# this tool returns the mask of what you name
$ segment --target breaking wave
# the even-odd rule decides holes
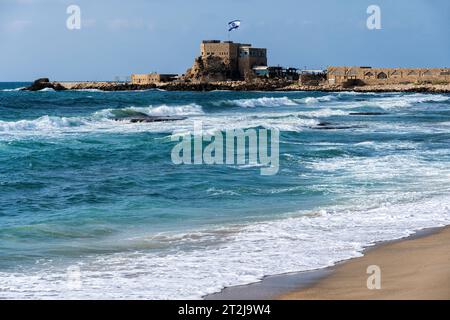
[[[439,102],[445,102],[450,100],[450,97],[444,95],[436,94],[423,94],[417,93],[419,94],[397,95],[391,96],[372,99],[364,103],[365,105],[379,107],[386,110],[410,107],[416,104],[430,103]]]
[[[200,115],[204,114],[202,106],[195,104],[190,104],[186,105],[175,106],[163,105],[159,106],[139,107],[131,107],[119,109],[107,109],[101,110],[95,113],[96,116],[118,119],[142,115],[155,116],[183,116]]]
[[[33,120],[23,120],[7,122],[8,121],[0,121],[0,132],[6,132],[29,131],[44,131],[50,129],[61,128],[65,128],[77,126],[88,123],[87,121],[77,117],[62,117],[50,116],[46,115]]]
[[[290,106],[299,105],[295,101],[290,99],[287,97],[262,97],[260,98],[248,99],[244,99],[230,100],[220,101],[214,104],[221,106],[222,105],[228,105],[241,107],[245,108],[264,107]]]
[[[224,116],[220,114],[206,114],[201,106],[196,104],[173,106],[166,105],[143,107],[131,107],[114,109],[110,108],[97,111],[87,116],[69,117],[64,117],[44,115],[36,119],[12,121],[0,121],[0,131],[11,137],[22,137],[40,135],[54,136],[59,134],[74,133],[107,132],[171,132],[178,130],[190,132],[193,128],[193,121],[202,120],[204,130],[210,131],[252,128],[262,127],[284,131],[299,132],[318,124],[318,120],[313,118],[317,116],[338,115],[342,112],[337,110],[310,111],[289,113],[261,113],[257,115],[236,113],[232,115]],[[143,115],[154,116],[184,116],[188,118],[169,122],[139,123],[131,123],[126,120]],[[116,120],[125,120],[119,123]]]
[[[0,121],[0,132],[11,133],[60,133],[68,130],[72,131],[83,129],[90,131],[101,128],[110,127],[112,126],[117,127],[117,123],[113,120],[118,119],[142,115],[159,116],[192,115],[199,115],[203,114],[202,107],[195,104],[172,106],[165,105],[144,107],[133,107],[118,109],[104,109],[84,117],[62,117],[45,115],[35,119],[29,120],[7,121]]]
[[[21,87],[17,88],[9,89],[4,89],[0,90],[0,91],[7,92],[14,92],[19,91],[25,88],[26,87]]]
[[[163,105],[154,107],[155,106],[150,106],[146,108],[135,107],[131,107],[130,109],[147,114],[153,116],[181,115],[197,115],[204,114],[202,106],[193,103],[188,105],[174,106]]]
[[[301,103],[310,104],[315,104],[321,102],[326,102],[331,101],[336,99],[336,97],[335,96],[327,95],[328,96],[316,97],[307,97],[302,99],[294,100]]]
[[[264,276],[317,269],[333,265],[339,261],[361,256],[364,248],[379,242],[405,237],[420,229],[445,225],[450,222],[450,203],[448,197],[434,197],[434,198],[362,209],[328,208],[273,221],[237,226],[222,227],[211,230],[202,230],[179,234],[163,233],[127,241],[144,243],[148,248],[169,244],[173,246],[191,245],[192,250],[173,250],[164,254],[138,251],[96,256],[83,262],[81,266],[83,286],[77,290],[67,290],[67,269],[49,268],[39,272],[17,273],[0,272],[0,279],[8,290],[0,291],[0,298],[27,299],[33,297],[44,299],[121,299],[125,297],[136,299],[199,299],[208,294],[218,292],[225,287],[247,284],[261,280]]]

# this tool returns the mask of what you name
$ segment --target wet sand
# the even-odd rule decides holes
[[[259,282],[246,285],[229,287],[216,294],[207,295],[204,299],[209,300],[226,300],[315,299],[450,299],[450,226],[443,228],[434,228],[421,230],[406,238],[381,243],[367,248],[364,252],[364,256],[343,261],[334,266],[316,270],[268,276]],[[371,265],[379,265],[381,273],[381,290],[368,290],[367,285],[368,276],[367,267]]]
[[[450,299],[450,227],[445,227],[434,233],[419,237],[414,237],[378,246],[365,252],[363,257],[352,259],[338,265],[331,273],[312,285],[277,296],[278,299],[325,299],[329,300],[344,299],[362,299],[366,300],[391,299],[399,300],[434,299],[446,300]],[[369,290],[367,284],[368,278],[372,275],[367,273],[367,267],[375,265],[380,268],[381,289],[375,289]],[[375,282],[369,282],[373,286]]]

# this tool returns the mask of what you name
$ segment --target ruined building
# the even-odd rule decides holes
[[[254,48],[249,44],[235,43],[231,41],[222,42],[218,40],[206,40],[201,43],[200,50],[201,54],[195,61],[193,67],[186,72],[185,78],[190,80],[211,81],[218,81],[230,79],[244,79],[250,76],[254,75],[253,68],[260,66],[267,66],[267,49],[263,48]]]
[[[161,83],[168,82],[172,81],[176,79],[178,75],[174,74],[165,74],[151,73],[149,74],[132,74],[131,76],[131,80],[132,84],[144,85]]]

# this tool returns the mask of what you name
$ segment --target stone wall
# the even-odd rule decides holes
[[[318,86],[321,84],[325,83],[327,79],[325,73],[321,73],[315,74],[307,73],[305,74],[301,74],[299,78],[299,84],[302,85]]]
[[[136,84],[143,85],[160,83],[172,81],[178,76],[174,74],[162,74],[152,73],[150,74],[132,74],[131,76],[131,80],[132,84]]]
[[[388,84],[427,83],[450,83],[450,68],[382,68],[360,67],[327,67],[327,80],[329,84],[342,84],[352,82],[370,85]]]

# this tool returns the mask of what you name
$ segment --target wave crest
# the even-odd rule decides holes
[[[80,118],[76,117],[71,118],[69,117],[64,117],[50,116],[46,115],[33,120],[22,120],[9,122],[5,121],[0,121],[0,131],[6,132],[27,131],[32,131],[47,130],[51,129],[69,127],[77,126],[87,123]]]
[[[224,105],[228,105],[241,107],[245,108],[264,107],[290,106],[299,105],[295,101],[290,99],[287,97],[262,97],[260,98],[246,99],[228,100],[220,101],[214,104],[221,106]]]

